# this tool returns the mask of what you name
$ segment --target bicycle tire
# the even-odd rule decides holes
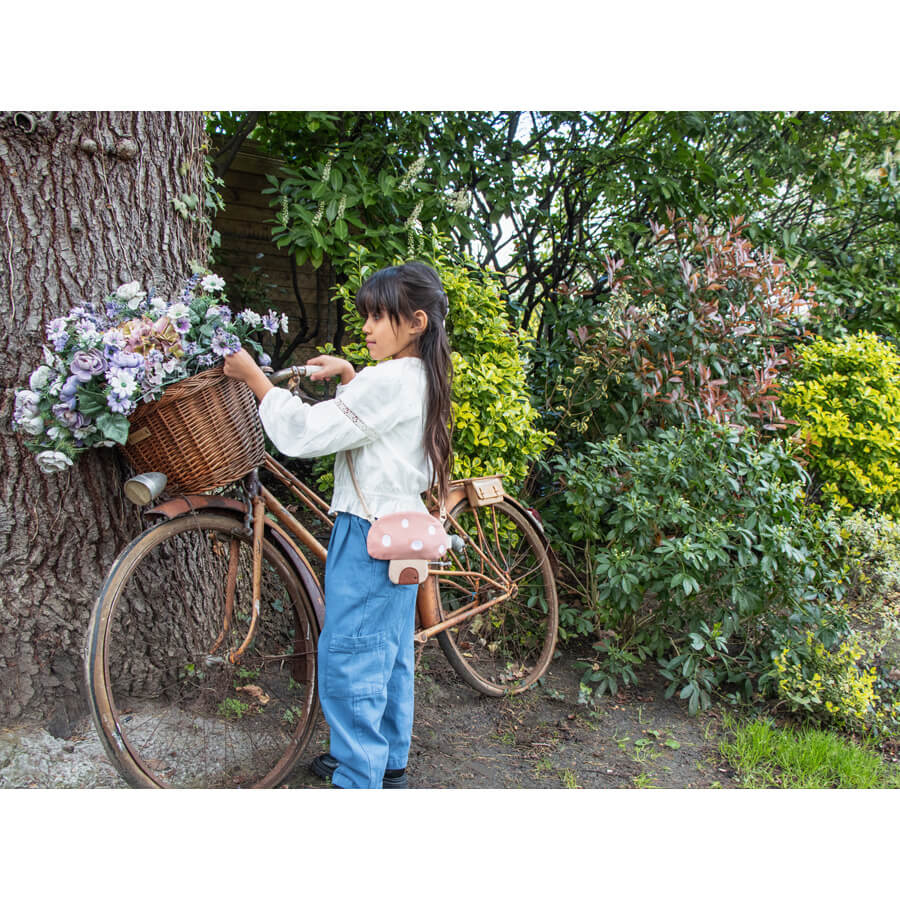
[[[259,617],[255,633],[243,655],[233,663],[228,656],[246,637],[252,605],[252,537],[245,532],[243,520],[222,513],[200,512],[162,522],[144,531],[116,559],[93,608],[85,653],[85,674],[91,715],[109,757],[127,783],[134,787],[276,787],[292,773],[313,731],[318,710],[316,686],[316,650],[319,626],[309,598],[294,570],[276,546],[264,538]],[[229,563],[233,569],[235,588],[231,628],[224,628]]]
[[[473,545],[477,543],[488,558],[493,558],[517,586],[514,595],[437,634],[439,644],[452,667],[467,684],[485,695],[497,697],[523,692],[544,675],[552,660],[558,633],[558,603],[554,573],[544,541],[525,514],[507,500],[474,510],[465,498],[449,512],[459,525],[465,544],[462,550],[450,554],[453,569],[491,573],[492,566],[486,564]],[[467,604],[482,603],[498,595],[497,589],[479,578],[447,575],[437,575],[437,591],[443,621]],[[446,526],[451,535],[456,530],[448,519]]]

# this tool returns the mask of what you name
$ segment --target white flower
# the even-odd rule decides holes
[[[165,299],[157,296],[152,298],[150,302],[151,311],[157,314],[161,314],[165,312],[168,304]]]
[[[15,412],[18,417],[32,417],[38,414],[38,406],[40,399],[40,395],[32,390],[21,390],[16,392],[15,397]]]
[[[214,274],[210,274],[203,278],[201,282],[201,288],[207,292],[211,292],[223,290],[225,286],[225,282],[223,278]]]
[[[174,321],[180,318],[186,317],[190,315],[190,308],[182,302],[177,302],[169,306],[166,314],[170,321]]]
[[[44,362],[49,366],[56,366],[54,356],[50,350],[45,344],[42,347]]]
[[[262,316],[254,311],[249,309],[245,309],[238,314],[238,318],[244,321],[249,326],[252,328],[257,328],[260,324],[262,320]]]
[[[52,440],[56,440],[64,436],[64,431],[58,426],[52,426],[47,429],[47,436]]]
[[[76,331],[80,343],[86,347],[92,347],[101,335],[93,322],[83,320],[76,325]]]
[[[42,365],[32,373],[29,380],[29,384],[32,391],[39,392],[45,388],[54,374],[54,370],[46,365]]]
[[[122,369],[107,372],[107,380],[110,385],[112,390],[121,397],[130,397],[137,387],[134,377]]]
[[[111,346],[121,349],[125,347],[126,341],[124,333],[119,328],[112,328],[103,333],[102,339],[104,343]]]
[[[287,314],[283,313],[281,317],[281,328],[283,332],[288,332],[289,327],[289,323]]]
[[[44,423],[42,417],[38,416],[32,417],[23,417],[17,420],[17,427],[28,434],[34,436],[40,435],[43,431]]]
[[[116,298],[127,303],[129,309],[136,309],[140,302],[146,295],[140,288],[139,282],[135,281],[121,285],[116,292]]]
[[[63,453],[55,451],[42,451],[36,455],[36,461],[41,471],[47,474],[52,474],[64,470],[73,464],[73,461]]]

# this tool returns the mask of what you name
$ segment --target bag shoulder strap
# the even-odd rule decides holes
[[[346,450],[345,455],[349,471],[354,487],[362,505],[366,517],[369,522],[374,524],[375,518],[372,514],[359,487],[355,474],[352,456],[352,450]]]
[[[372,514],[359,487],[355,474],[353,463],[352,450],[345,450],[345,455],[349,471],[354,488],[361,503],[366,517],[369,522],[374,524],[375,518]],[[445,502],[443,495],[440,500],[439,519],[442,525],[445,521],[447,517]]]

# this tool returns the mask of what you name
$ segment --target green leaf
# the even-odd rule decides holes
[[[129,421],[125,416],[119,413],[106,412],[101,414],[96,417],[96,421],[97,425],[105,439],[111,440],[123,445],[126,443],[129,431]]]
[[[80,412],[86,416],[93,418],[104,411],[108,410],[108,405],[102,395],[81,390],[77,395],[77,407]]]

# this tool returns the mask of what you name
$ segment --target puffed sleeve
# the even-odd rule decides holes
[[[381,365],[364,368],[347,385],[340,387],[334,399],[308,405],[284,388],[274,388],[266,393],[259,407],[259,414],[266,432],[280,452],[292,457],[313,458],[370,444],[401,422],[418,414],[409,398],[404,398],[402,387],[389,366]]]

